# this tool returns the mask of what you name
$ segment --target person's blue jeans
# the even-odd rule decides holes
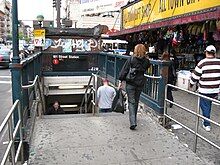
[[[201,97],[200,100],[200,107],[202,111],[203,116],[209,119],[210,119],[211,109],[212,101],[206,99]],[[201,94],[203,95],[211,98],[214,98],[218,95],[216,94]],[[204,126],[210,126],[210,122],[206,120],[204,120]]]
[[[99,112],[101,113],[105,113],[112,112],[111,108],[99,108]]]
[[[127,84],[126,85],[126,90],[128,98],[128,104],[129,114],[130,126],[137,125],[137,113],[139,100],[142,89],[142,87],[137,87]]]

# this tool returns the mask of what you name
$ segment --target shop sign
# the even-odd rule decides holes
[[[126,5],[128,1],[129,0],[81,0],[80,8],[81,10],[81,14],[83,15],[88,14],[105,13],[103,12],[115,11],[120,10],[121,7]]]
[[[149,23],[163,19],[165,19],[186,14],[214,7],[220,6],[220,1],[218,0],[142,0],[130,6],[123,9],[122,12],[123,17],[122,23],[122,27],[123,29],[127,29],[141,25],[147,23]]]

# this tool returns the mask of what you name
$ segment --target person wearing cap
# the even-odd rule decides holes
[[[216,48],[212,45],[207,46],[207,47],[205,51],[206,58],[200,61],[197,65],[193,73],[192,74],[190,81],[190,86],[191,88],[194,84],[199,83],[199,85],[198,92],[203,95],[211,98],[215,98],[218,96],[220,84],[220,59],[216,59]],[[202,111],[203,116],[209,119],[210,119],[211,107],[211,101],[204,98],[200,98],[200,107]],[[210,122],[206,120],[203,120],[203,127],[206,131],[210,131],[211,129]]]
[[[110,86],[109,87],[109,83],[107,79],[102,79],[103,85],[104,86],[100,86],[97,91],[97,102],[99,109],[100,112],[103,113],[109,112],[113,111],[111,109],[113,100],[116,94],[116,92],[114,88]]]

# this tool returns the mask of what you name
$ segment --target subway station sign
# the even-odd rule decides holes
[[[127,29],[135,27],[143,24],[148,23],[154,22],[163,19],[165,19],[186,14],[206,9],[215,7],[220,6],[220,0],[142,0],[132,5],[122,9],[122,27],[123,29]]]

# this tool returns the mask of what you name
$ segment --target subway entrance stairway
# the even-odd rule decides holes
[[[136,130],[132,131],[129,128],[128,111],[124,114],[111,113],[99,114],[99,116],[93,116],[90,114],[66,115],[43,116],[41,119],[37,119],[33,135],[33,139],[30,148],[30,153],[29,164],[36,165],[52,165],[56,164],[63,165],[87,165],[85,164],[96,165],[118,164],[125,165],[174,165],[178,164],[181,165],[192,164],[207,165],[209,163],[201,159],[194,153],[171,134],[162,127],[147,114],[144,112],[138,112],[138,126]]]

